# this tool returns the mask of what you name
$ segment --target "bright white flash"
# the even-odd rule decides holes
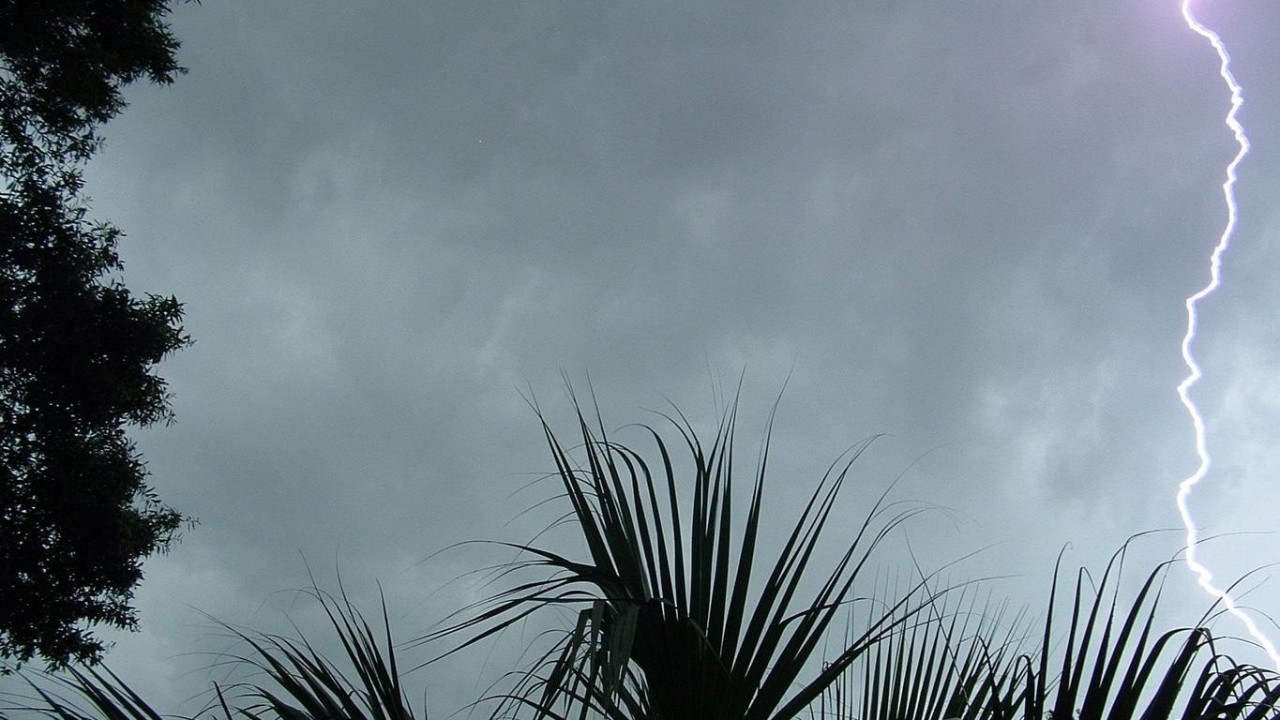
[[[1215,586],[1212,574],[1196,557],[1198,538],[1196,526],[1189,509],[1188,499],[1194,487],[1208,475],[1211,462],[1207,447],[1205,421],[1190,396],[1190,390],[1203,375],[1190,350],[1197,331],[1197,306],[1200,301],[1214,292],[1221,283],[1222,257],[1229,247],[1237,222],[1238,213],[1235,192],[1237,169],[1250,148],[1249,139],[1236,116],[1243,102],[1242,88],[1230,70],[1231,58],[1221,38],[1197,20],[1190,9],[1191,0],[1182,0],[1181,13],[1189,28],[1207,40],[1215,50],[1220,60],[1220,75],[1230,91],[1231,103],[1225,121],[1240,148],[1226,169],[1226,180],[1222,186],[1228,214],[1224,229],[1210,257],[1210,281],[1206,286],[1186,299],[1187,329],[1181,344],[1181,353],[1190,374],[1177,386],[1177,393],[1191,417],[1195,432],[1195,445],[1199,463],[1195,472],[1180,483],[1176,499],[1185,531],[1185,561],[1190,570],[1195,573],[1202,588],[1220,601],[1230,614],[1240,620],[1253,638],[1267,653],[1275,667],[1280,671],[1280,653],[1251,617],[1242,611],[1226,591]]]

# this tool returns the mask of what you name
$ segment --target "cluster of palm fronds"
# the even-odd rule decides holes
[[[1016,634],[1017,621],[1002,630],[989,605],[978,607],[973,595],[962,593],[955,609],[950,608],[946,598],[935,598],[928,617],[870,649],[859,661],[859,670],[836,681],[814,710],[821,717],[897,720],[1040,720],[1046,718],[1110,719],[1259,720],[1280,718],[1280,677],[1273,671],[1232,661],[1205,626],[1206,616],[1197,626],[1157,632],[1154,627],[1162,580],[1170,562],[1151,571],[1136,594],[1126,602],[1120,601],[1119,568],[1127,547],[1114,555],[1096,586],[1083,568],[1077,573],[1064,632],[1059,632],[1060,604],[1056,601],[1060,574],[1055,570],[1047,614],[1040,629],[1038,650],[1022,652],[1026,637]]]
[[[675,458],[659,431],[644,428],[655,444],[657,461],[652,465],[638,452],[608,439],[602,424],[592,425],[578,412],[582,460],[577,463],[544,421],[543,426],[574,525],[585,541],[588,558],[578,560],[531,545],[516,546],[529,557],[511,570],[534,569],[535,577],[464,613],[467,618],[426,638],[434,641],[466,634],[461,648],[502,630],[543,609],[578,607],[576,624],[502,698],[502,714],[526,710],[536,717],[560,717],[586,705],[608,718],[743,718],[792,717],[807,706],[865,650],[913,616],[912,612],[885,614],[883,623],[873,623],[811,677],[801,680],[832,624],[854,599],[850,593],[872,550],[892,528],[916,511],[889,512],[882,495],[832,565],[824,570],[816,591],[800,600],[806,582],[813,582],[814,558],[852,464],[871,441],[858,444],[829,467],[776,556],[763,562],[758,553],[768,441],[761,450],[743,520],[735,524],[733,433],[736,413],[730,411],[709,445],[704,445],[686,420],[670,418],[689,454],[691,487],[682,488]],[[909,603],[906,597],[893,606],[898,611]],[[681,506],[682,489],[693,496]]]
[[[648,457],[607,437],[602,424],[577,413],[581,447],[567,448],[543,422],[557,477],[586,550],[581,557],[532,544],[512,545],[522,556],[499,573],[511,586],[415,643],[452,643],[438,660],[539,616],[571,610],[571,621],[487,699],[492,717],[575,718],[601,717],[613,720],[770,720],[809,716],[847,720],[1097,719],[1270,720],[1279,718],[1280,681],[1275,672],[1231,661],[1203,626],[1159,632],[1154,626],[1164,565],[1151,573],[1132,600],[1122,601],[1117,586],[1122,550],[1095,583],[1081,570],[1065,612],[1057,599],[1060,576],[1055,570],[1047,615],[1034,635],[1005,626],[969,585],[946,588],[924,574],[898,595],[865,580],[869,553],[917,509],[895,509],[882,495],[833,556],[820,552],[824,529],[829,536],[837,497],[865,443],[858,444],[830,466],[774,555],[760,551],[769,433],[754,466],[746,499],[733,493],[735,412],[731,409],[707,445],[682,416],[668,417],[684,452],[676,453],[660,431],[644,426],[655,451]],[[219,690],[210,712],[232,718],[411,720],[384,607],[381,639],[348,602],[319,594],[355,675],[344,674],[301,639],[240,634],[251,651],[240,659],[264,670],[270,682]],[[87,700],[87,711],[42,688],[35,707],[58,720],[156,720],[157,714],[115,676],[86,669],[64,680]]]

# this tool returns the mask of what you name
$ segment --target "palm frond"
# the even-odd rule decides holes
[[[344,593],[334,597],[313,586],[310,592],[320,603],[342,647],[351,671],[347,674],[327,659],[300,633],[297,639],[274,635],[254,634],[227,628],[249,647],[251,654],[230,656],[231,663],[248,665],[265,673],[267,682],[240,682],[229,689],[233,691],[230,701],[224,689],[214,685],[215,703],[195,715],[211,719],[219,710],[222,719],[267,720],[417,720],[404,692],[384,601],[381,632],[374,631]],[[29,682],[35,695],[15,710],[42,715],[53,720],[162,720],[163,716],[111,670],[69,668],[64,675],[49,677],[50,683]],[[70,701],[57,688],[73,690],[83,702]]]
[[[1021,641],[1018,619],[1004,627],[1005,607],[993,607],[989,594],[981,603],[974,584],[960,585],[953,594],[931,594],[928,600],[928,614],[920,613],[860,657],[824,694],[813,711],[821,718],[871,718],[887,720],[1001,720],[1013,718],[1020,702],[1011,694],[1016,655]],[[878,622],[881,610],[868,611],[866,623]],[[882,596],[893,597],[897,595],[887,584]],[[877,601],[877,608],[885,607],[883,601]]]
[[[761,564],[762,511],[772,412],[742,519],[734,488],[736,401],[711,438],[704,442],[684,417],[663,416],[679,437],[674,446],[654,426],[640,425],[655,451],[651,457],[609,438],[597,411],[593,425],[575,400],[582,456],[577,462],[541,414],[544,436],[587,555],[580,560],[530,544],[513,546],[528,554],[516,566],[539,575],[497,594],[460,620],[422,639],[458,638],[451,653],[490,637],[549,607],[577,607],[577,624],[516,685],[499,712],[530,710],[535,717],[557,717],[589,707],[610,717],[787,719],[801,712],[863,652],[914,614],[904,597],[883,620],[870,626],[812,679],[800,681],[837,615],[853,600],[852,589],[871,552],[893,528],[918,511],[896,511],[880,496],[831,567],[823,568],[815,594],[800,598],[806,580],[814,580],[815,558],[852,465],[873,439],[857,444],[832,464],[815,488],[771,564]],[[681,447],[688,458],[687,480],[678,468],[673,447]]]
[[[1254,692],[1239,681],[1221,677],[1224,666],[1234,663],[1215,652],[1206,661],[1203,651],[1215,647],[1212,635],[1206,627],[1177,628],[1159,633],[1153,628],[1162,586],[1170,562],[1154,567],[1129,603],[1119,602],[1119,570],[1128,547],[1127,543],[1112,558],[1092,591],[1085,570],[1077,572],[1067,629],[1058,658],[1050,650],[1055,633],[1056,591],[1061,574],[1055,569],[1041,649],[1025,666],[1026,671],[1021,679],[1028,717],[1078,717],[1082,720],[1182,717],[1200,717],[1192,711],[1197,703],[1195,693],[1188,692],[1187,682],[1194,670],[1220,678],[1214,692]],[[1274,681],[1274,674],[1259,671],[1247,676],[1265,687]],[[1244,716],[1219,714],[1207,716],[1224,719]]]
[[[340,644],[354,678],[327,659],[301,633],[296,639],[272,634],[251,634],[229,628],[254,652],[234,659],[256,667],[265,673],[270,683],[246,683],[238,687],[252,702],[236,712],[247,718],[275,717],[288,720],[416,720],[416,716],[404,690],[384,598],[381,603],[381,632],[375,631],[343,591],[337,597],[324,592],[314,585],[309,592],[321,605]]]
[[[1155,622],[1162,585],[1171,562],[1162,563],[1152,570],[1130,598],[1118,589],[1129,542],[1111,557],[1096,585],[1085,569],[1079,569],[1065,610],[1059,598],[1062,556],[1055,565],[1038,651],[1022,652],[1021,620],[1000,631],[1002,610],[992,614],[988,603],[979,608],[965,586],[957,595],[961,608],[949,610],[950,596],[933,595],[929,618],[917,617],[867,653],[840,681],[831,685],[815,711],[820,717],[847,720],[1206,720],[1280,720],[1280,674],[1236,661],[1219,650],[1220,643],[1205,625],[1208,614],[1196,625],[1156,633]]]
[[[162,720],[162,716],[145,700],[122,680],[108,669],[67,667],[61,674],[44,676],[46,683],[38,683],[27,676],[27,682],[35,696],[22,700],[19,706],[9,709],[30,714],[41,715],[52,720]],[[79,696],[79,700],[70,699],[61,691],[70,691]],[[5,710],[0,710],[0,718],[8,717]]]

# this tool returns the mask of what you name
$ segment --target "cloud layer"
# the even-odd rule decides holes
[[[173,703],[206,686],[206,657],[170,659],[216,648],[192,607],[233,623],[280,629],[287,606],[305,629],[307,608],[279,592],[306,584],[305,558],[325,582],[339,565],[354,594],[372,598],[380,578],[411,637],[479,591],[465,583],[443,584],[494,557],[466,548],[421,562],[447,545],[472,538],[524,539],[555,513],[521,515],[551,488],[520,489],[550,467],[526,394],[556,419],[568,420],[562,372],[584,392],[589,372],[609,424],[654,420],[669,398],[704,426],[744,374],[743,449],[755,449],[767,409],[789,375],[777,423],[772,498],[782,517],[839,452],[870,433],[888,433],[859,464],[863,504],[902,473],[895,497],[948,507],[909,529],[912,547],[930,568],[995,543],[955,575],[1016,574],[1003,588],[1037,602],[1057,548],[1072,541],[1074,562],[1098,563],[1130,533],[1178,524],[1170,491],[1194,466],[1190,426],[1176,399],[1184,298],[1207,280],[1206,258],[1224,219],[1219,183],[1233,145],[1220,120],[1227,104],[1211,51],[1183,27],[1173,4],[1084,2],[1046,8],[1022,3],[839,3],[808,0],[791,3],[654,2],[621,6],[548,2],[394,3],[375,8],[333,1],[180,5],[173,19],[189,74],[171,88],[137,88],[90,173],[95,213],[122,226],[129,285],[180,297],[198,345],[165,363],[180,422],[138,435],[163,498],[201,521],[170,556],[150,560],[140,596],[144,633],[121,638],[111,664]],[[1227,2],[1204,10],[1235,50],[1256,149],[1242,171],[1242,221],[1225,291],[1206,305],[1199,352],[1209,374],[1197,392],[1212,423],[1217,473],[1195,500],[1207,533],[1273,529],[1280,399],[1274,198],[1280,155],[1272,147],[1280,94],[1268,64],[1280,13],[1259,3]],[[480,653],[426,674],[435,714],[471,700]],[[1274,536],[1227,538],[1204,552],[1230,575],[1277,560]],[[1254,597],[1258,607],[1275,609],[1280,593],[1272,582]],[[1151,543],[1153,558],[1175,552],[1175,533]],[[1204,598],[1175,588],[1172,593],[1198,614]],[[885,562],[906,557],[900,541]]]

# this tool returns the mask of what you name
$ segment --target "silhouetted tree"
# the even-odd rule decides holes
[[[101,144],[96,128],[123,109],[122,87],[140,78],[168,84],[181,70],[174,57],[178,44],[165,23],[169,0],[0,0],[0,268],[0,657],[21,663],[40,655],[52,666],[99,660],[104,646],[92,633],[94,624],[134,629],[138,621],[131,602],[145,556],[167,548],[184,518],[161,504],[147,483],[144,463],[124,431],[128,425],[146,425],[173,418],[164,380],[150,372],[154,363],[190,342],[181,328],[182,306],[172,297],[135,298],[112,274],[122,268],[116,249],[121,232],[109,224],[88,222],[81,192],[83,164]]]

